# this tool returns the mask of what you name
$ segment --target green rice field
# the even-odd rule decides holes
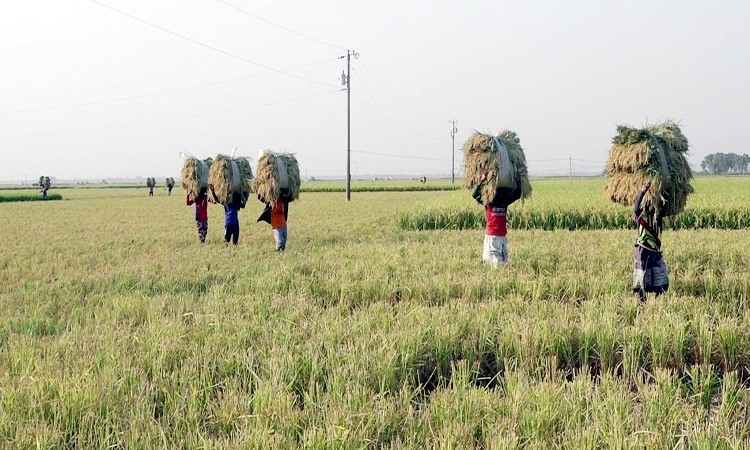
[[[187,207],[182,189],[147,197],[147,188],[66,188],[64,201],[0,203],[0,312],[0,449],[225,449],[246,448],[381,449],[466,448],[593,449],[616,448],[750,449],[750,178],[698,178],[684,218],[677,216],[661,239],[672,282],[668,294],[642,303],[630,292],[634,231],[627,226],[628,208],[609,203],[602,193],[606,180],[532,180],[532,199],[509,208],[510,264],[494,270],[481,263],[482,211],[466,191],[410,191],[408,182],[389,192],[355,192],[347,203],[342,192],[305,192],[290,206],[288,251],[275,253],[269,225],[255,222],[263,207],[256,201],[240,212],[241,230],[239,246],[224,246],[223,207],[210,205],[208,243],[198,243],[193,207]],[[459,211],[472,217],[463,223],[453,218]]]

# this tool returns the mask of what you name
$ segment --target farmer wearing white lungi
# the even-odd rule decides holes
[[[507,239],[507,212],[508,206],[521,197],[521,183],[517,181],[515,188],[498,188],[495,197],[485,207],[486,218],[487,224],[484,239],[482,260],[486,262],[490,263],[494,269],[500,263],[508,263],[509,259]],[[482,186],[487,180],[488,173],[483,173],[479,184],[475,186],[472,192],[472,196],[478,203],[482,204],[481,197]]]
[[[661,243],[659,235],[662,230],[663,217],[651,208],[642,208],[641,203],[651,184],[647,183],[641,190],[635,202],[632,219],[638,224],[638,233],[635,245],[635,265],[633,279],[633,291],[638,294],[642,301],[646,301],[646,294],[650,292],[659,295],[666,292],[669,286],[668,270],[661,253]]]

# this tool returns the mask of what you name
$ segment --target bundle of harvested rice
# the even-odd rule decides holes
[[[149,177],[148,177],[146,182],[147,186],[147,187],[151,188],[155,187],[156,183],[155,178]]]
[[[483,203],[487,204],[495,197],[498,188],[517,188],[520,184],[521,192],[521,200],[530,197],[532,190],[528,177],[528,171],[524,153],[518,137],[514,131],[506,130],[496,136],[475,132],[465,143],[463,147],[464,157],[464,187],[470,189],[480,183],[482,174],[487,173],[487,181],[482,189],[481,194]]]
[[[618,134],[613,138],[613,145],[609,153],[607,168],[610,179],[605,189],[606,195],[614,202],[632,206],[643,185],[650,182],[651,187],[644,197],[641,205],[651,214],[658,213],[664,217],[678,214],[684,210],[688,195],[695,191],[690,183],[693,176],[686,157],[688,142],[677,124],[671,120],[664,123],[640,129],[636,129],[621,125],[617,127]]]
[[[189,195],[194,198],[199,195],[201,188],[208,188],[209,180],[209,173],[212,162],[211,158],[201,161],[196,158],[190,157],[191,158],[186,158],[181,172],[181,187],[186,190]]]
[[[175,182],[174,178],[170,177],[167,177],[166,180],[166,186],[169,188],[173,188],[175,184]]]
[[[211,165],[209,176],[209,184],[211,184],[218,199],[221,204],[226,205],[230,204],[233,198],[233,194],[238,193],[241,201],[244,205],[252,192],[251,182],[253,177],[251,166],[247,159],[243,157],[233,158],[223,155],[218,155]]]
[[[49,189],[51,185],[50,177],[48,176],[40,176],[39,183],[39,187],[42,188]]]
[[[283,197],[291,201],[299,198],[301,181],[298,162],[295,156],[290,153],[276,153],[269,151],[264,151],[258,162],[256,170],[256,177],[253,181],[253,189],[265,202],[274,203],[279,199]]]

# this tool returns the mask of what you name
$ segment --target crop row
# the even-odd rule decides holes
[[[47,199],[43,199],[40,194],[36,193],[32,194],[27,194],[5,193],[0,195],[0,203],[15,202],[37,201],[48,200],[61,200],[62,198],[61,194],[54,193],[48,194]]]
[[[594,230],[635,228],[629,211],[625,209],[617,211],[589,209],[573,210],[544,210],[523,209],[515,211],[511,210],[508,214],[508,226],[513,229],[572,230]],[[398,218],[398,226],[404,230],[438,230],[461,229],[479,229],[484,227],[486,223],[484,211],[480,208],[444,206],[412,211],[403,211]],[[742,229],[750,227],[750,208],[743,207],[728,209],[690,208],[678,215],[665,219],[665,229],[702,229],[706,228],[723,229]]]

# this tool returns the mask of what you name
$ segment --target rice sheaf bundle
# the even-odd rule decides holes
[[[686,157],[688,149],[688,141],[674,121],[668,121],[664,123],[640,129],[636,129],[621,125],[617,127],[618,134],[613,138],[613,145],[609,153],[607,168],[610,179],[605,189],[606,195],[614,202],[629,206],[633,205],[643,185],[650,182],[651,187],[644,197],[641,205],[652,214],[658,213],[665,217],[677,214],[683,211],[686,205],[687,198],[694,190],[690,183],[693,175]]]
[[[266,202],[274,203],[284,195],[291,202],[299,198],[301,182],[299,167],[296,157],[290,153],[277,153],[265,151],[258,161],[256,171],[256,177],[253,181],[253,190]]]
[[[211,157],[202,161],[196,158],[191,157],[186,159],[181,170],[181,187],[186,190],[191,197],[196,198],[199,194],[201,188],[208,188],[209,173],[212,162]]]
[[[483,173],[487,173],[489,182],[484,183],[481,193],[482,202],[486,204],[492,201],[499,187],[516,187],[520,184],[521,192],[521,200],[530,197],[532,189],[528,176],[528,170],[523,149],[520,144],[520,140],[515,132],[507,130],[497,136],[476,132],[466,141],[463,147],[464,157],[464,187],[470,189],[479,184]],[[503,145],[507,151],[507,159],[503,154]]]
[[[251,183],[253,176],[251,167],[247,159],[243,157],[234,158],[224,155],[218,155],[211,165],[209,176],[209,184],[213,185],[214,191],[220,203],[226,205],[231,203],[235,192],[240,194],[242,203],[246,203],[252,191]]]
[[[147,187],[151,188],[155,187],[156,183],[155,178],[149,177],[148,177],[146,182],[147,186]]]
[[[50,177],[48,176],[40,176],[39,183],[39,187],[49,189],[51,185]]]
[[[175,184],[175,182],[174,178],[170,177],[167,177],[166,180],[166,186],[169,188],[173,188]]]

